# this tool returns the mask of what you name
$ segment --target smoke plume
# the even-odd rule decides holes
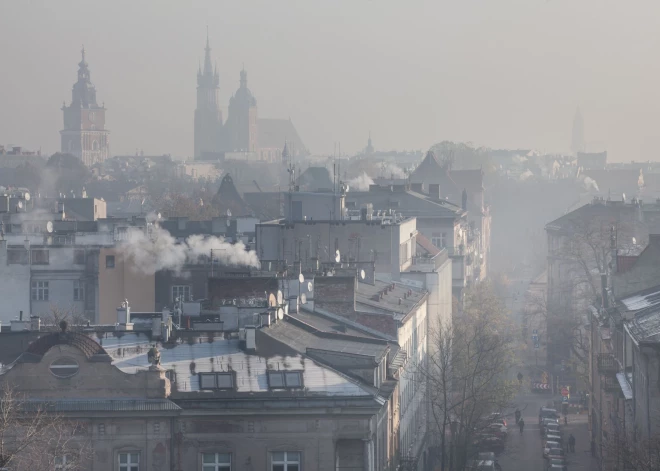
[[[383,168],[384,178],[388,178],[392,177],[396,179],[402,179],[406,178],[405,172],[398,166],[392,163],[386,163]]]
[[[587,190],[591,190],[592,189],[596,191],[600,191],[598,185],[596,181],[590,177],[586,176],[583,181],[584,188]]]
[[[149,227],[148,231],[136,228],[129,229],[126,239],[118,246],[123,255],[133,260],[136,269],[146,274],[152,274],[160,270],[169,270],[180,273],[186,263],[195,263],[210,255],[213,249],[213,259],[222,265],[259,267],[258,257],[254,251],[247,251],[244,244],[240,242],[233,244],[221,238],[211,236],[195,235],[188,237],[185,241],[179,242],[167,231],[154,224]]]
[[[348,181],[349,188],[354,189],[360,191],[368,191],[370,186],[374,183],[373,179],[364,171],[362,174]]]

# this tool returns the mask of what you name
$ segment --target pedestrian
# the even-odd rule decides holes
[[[522,434],[524,429],[525,423],[523,418],[521,418],[518,423],[519,425],[520,430],[520,434]]]
[[[575,453],[575,438],[572,433],[571,433],[568,440],[570,452]]]
[[[565,414],[564,417],[564,423],[566,426],[568,422],[567,419],[567,414]]]

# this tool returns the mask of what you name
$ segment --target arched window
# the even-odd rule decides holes
[[[92,144],[92,150],[97,151],[99,150],[99,146],[97,141],[95,139]]]

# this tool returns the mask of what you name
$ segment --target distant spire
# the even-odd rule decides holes
[[[573,122],[572,133],[571,150],[576,153],[585,151],[584,126],[583,118],[580,109],[578,105],[575,113]]]
[[[242,88],[246,88],[247,86],[247,73],[244,68],[242,69],[240,73],[240,87]]]
[[[81,51],[82,61],[84,64],[85,60],[85,48],[83,43]]]
[[[213,75],[213,69],[211,59],[211,51],[208,32],[208,25],[207,27],[207,37],[205,50],[204,71],[204,75],[209,76]]]

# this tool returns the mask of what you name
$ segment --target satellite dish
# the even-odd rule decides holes
[[[232,215],[232,213],[230,209],[227,209],[226,213],[227,217],[231,217]]]
[[[28,193],[30,192],[26,192],[24,196],[24,198],[26,201],[30,201],[31,197],[32,196]]]
[[[341,259],[339,254],[338,253],[335,257],[335,262],[338,263],[340,262],[340,258]]]
[[[157,215],[157,219],[160,220],[162,217],[161,213],[159,212]]]
[[[363,281],[365,278],[366,274],[364,269],[363,268],[360,272],[360,277]]]
[[[300,299],[301,304],[306,304],[307,300],[306,294],[302,293],[304,294],[301,294]]]
[[[340,256],[340,251],[337,249],[335,252],[336,257],[337,256]]]
[[[21,201],[19,201],[17,205],[18,209],[22,209],[23,207],[23,202]]]
[[[635,237],[632,237],[632,244],[635,245],[637,244],[636,239]]]
[[[299,283],[303,283],[305,280],[304,275],[301,273],[298,278],[299,282]]]
[[[277,304],[280,305],[283,303],[283,292],[279,290],[278,289],[277,296]]]
[[[52,221],[48,221],[46,224],[46,230],[48,233],[52,233],[53,231],[53,225]]]
[[[277,319],[281,320],[283,319],[284,311],[282,308],[278,308],[277,313]]]
[[[309,283],[308,281],[307,287],[308,291],[310,291],[311,292],[313,288],[313,285],[311,281]]]

